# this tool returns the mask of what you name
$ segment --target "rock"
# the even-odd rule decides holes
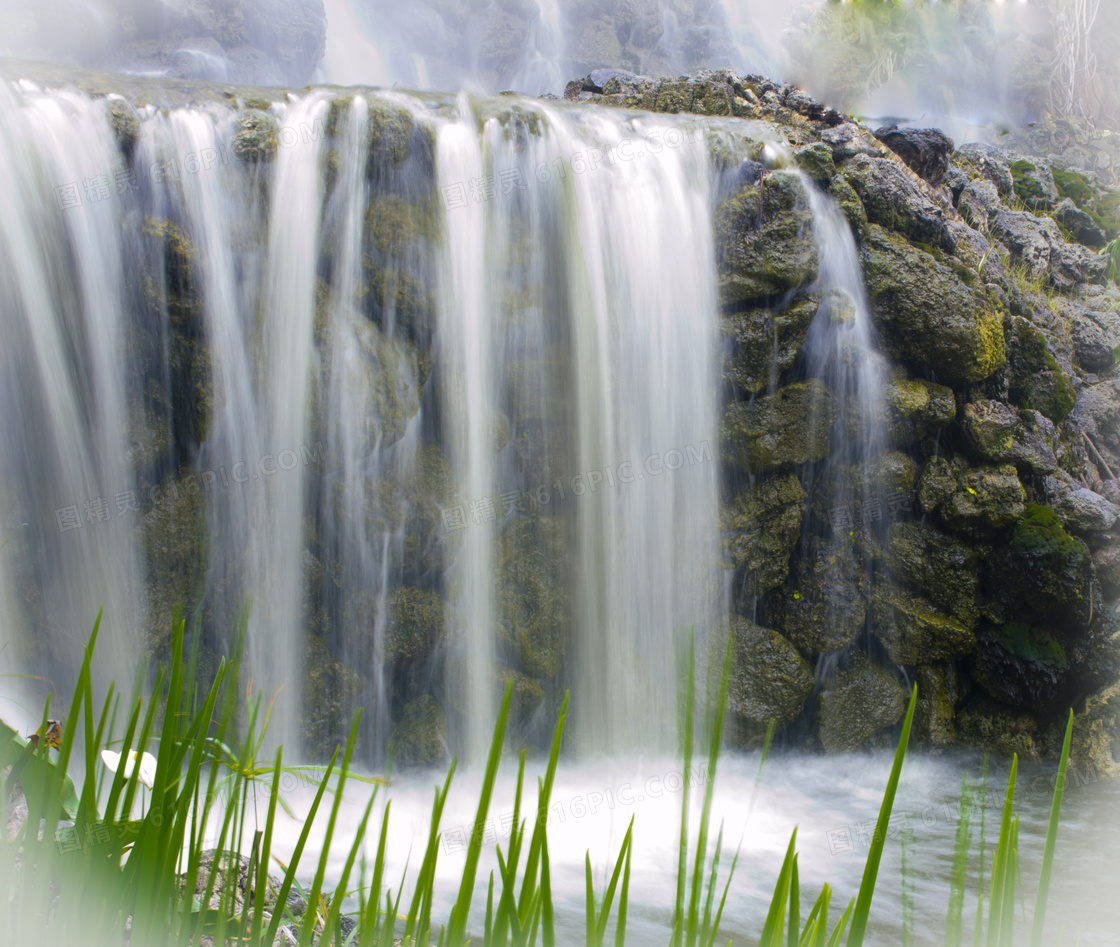
[[[975,548],[962,542],[924,522],[895,522],[890,525],[884,553],[885,564],[899,582],[918,590],[935,605],[969,630],[974,629],[979,621],[979,556]]]
[[[1089,214],[1078,208],[1072,200],[1067,198],[1060,201],[1051,213],[1053,217],[1074,240],[1089,247],[1096,248],[1104,247],[1108,241],[1105,234]]]
[[[873,665],[860,654],[847,669],[825,684],[818,698],[819,718],[818,736],[826,753],[830,755],[853,751],[880,729],[895,725],[905,713],[907,702],[907,690],[885,670]]]
[[[785,310],[752,309],[726,317],[723,323],[725,336],[732,342],[732,351],[726,362],[725,377],[746,391],[756,394],[767,388],[774,389],[782,375],[794,366],[818,309],[818,304],[810,298],[796,302]]]
[[[1120,774],[1120,682],[1114,682],[1086,698],[1083,711],[1076,713],[1071,740],[1069,773],[1097,774],[1113,778]]]
[[[389,606],[389,615],[383,638],[383,656],[386,661],[417,665],[427,661],[442,641],[444,628],[444,612],[442,599],[437,592],[408,586],[399,588],[394,594]]]
[[[234,140],[232,148],[234,154],[239,160],[256,162],[271,160],[279,147],[279,128],[277,120],[270,114],[254,110],[250,110],[242,114],[239,120],[239,131]]]
[[[964,440],[973,456],[984,461],[999,463],[1014,463],[1018,468],[1044,474],[1053,472],[1058,465],[1052,445],[1056,442],[1056,429],[1050,420],[1038,412],[1027,410],[1022,411],[998,401],[991,400],[965,404],[960,422]]]
[[[801,556],[794,556],[790,578],[777,592],[773,608],[773,619],[779,630],[802,651],[813,653],[827,653],[840,650],[851,644],[864,629],[867,615],[867,595],[864,586],[864,563],[858,559],[848,536],[830,542],[816,537],[809,537]]]
[[[587,19],[577,25],[573,47],[573,58],[586,68],[595,69],[612,66],[620,61],[622,49],[611,23],[605,19]]]
[[[1061,235],[1055,223],[1048,218],[1040,218],[1032,214],[1001,209],[995,212],[990,219],[990,233],[1005,246],[1011,254],[1012,261],[1025,267],[1028,277],[1036,280],[1049,272],[1052,245],[1061,241]]]
[[[1120,512],[1114,504],[1100,495],[1078,484],[1070,478],[1071,483],[1060,477],[1046,477],[1045,486],[1048,502],[1067,530],[1080,534],[1108,532],[1115,524]],[[1065,472],[1058,471],[1059,475]]]
[[[900,127],[893,125],[876,129],[875,136],[897,154],[917,174],[934,185],[941,185],[949,165],[949,159],[955,148],[953,141],[937,129],[927,128]]]
[[[894,444],[907,445],[934,437],[940,429],[953,422],[956,416],[956,402],[952,389],[923,379],[907,379],[904,373],[895,373],[887,383],[883,396],[886,412],[886,424],[888,436]]]
[[[1070,378],[1049,349],[1045,336],[1028,320],[1018,316],[1010,316],[1010,330],[1006,333],[1008,360],[1008,398],[1017,407],[1039,411],[1053,422],[1059,425],[1069,414],[1077,403],[1076,391]]]
[[[835,173],[836,169],[831,149],[822,142],[815,142],[798,150],[794,154],[794,163],[812,179],[819,184],[827,186]]]
[[[821,140],[831,149],[834,160],[839,163],[861,154],[872,156],[878,156],[880,151],[863,133],[859,126],[852,123],[845,123],[822,131]]]
[[[733,621],[730,632],[735,638],[734,661],[729,684],[728,707],[739,720],[740,743],[760,741],[764,737],[770,720],[775,720],[779,726],[790,722],[799,715],[814,686],[814,676],[809,665],[792,645],[777,632],[740,618]]]
[[[483,12],[473,24],[477,30],[477,49],[480,60],[485,64],[499,71],[507,69],[521,54],[531,33],[531,24],[523,17],[501,9],[491,9]]]
[[[257,37],[256,43],[276,61],[287,85],[301,87],[308,83],[325,54],[327,23],[323,0],[259,0],[247,7],[246,28],[247,35]]]
[[[1120,473],[1120,378],[1112,378],[1101,383],[1082,387],[1078,394],[1078,402],[1068,420],[1091,437],[1097,449],[1102,451],[1114,474]],[[1109,476],[1102,468],[1100,472],[1102,476]]]
[[[1019,709],[1045,715],[1057,710],[1067,694],[1070,667],[1066,652],[1049,629],[1014,622],[999,626],[987,626],[978,631],[976,648],[968,662],[969,675],[983,691],[997,701]]]
[[[740,493],[731,505],[722,511],[721,522],[725,550],[736,573],[735,586],[746,595],[757,595],[781,585],[788,578],[790,554],[800,537],[805,502],[805,493],[797,476],[793,473],[760,482]]]
[[[961,459],[946,460],[935,456],[928,461],[922,473],[918,494],[920,506],[925,514],[937,512],[942,522],[952,530],[977,539],[992,537],[1018,520],[1024,514],[1026,494],[1013,465],[970,467]]]
[[[733,305],[782,295],[793,289],[807,285],[817,279],[818,257],[804,185],[797,175],[780,171],[767,174],[758,185],[747,184],[721,203],[716,213],[716,222],[721,298],[724,304]]]
[[[874,317],[882,332],[884,345],[889,353],[920,372],[934,371],[939,382],[956,386],[986,379],[1007,362],[1002,320],[983,291],[970,287],[954,269],[879,227],[872,226],[866,247],[865,274]]]
[[[955,706],[958,696],[955,671],[952,665],[941,667],[919,667],[915,674],[918,696],[912,728],[913,739],[932,747],[943,748],[954,744],[957,739],[955,723]]]
[[[510,650],[519,669],[532,678],[552,678],[561,670],[567,650],[570,608],[567,577],[567,545],[564,538],[564,523],[562,517],[539,514],[514,518],[499,536],[497,558],[497,600],[499,608],[499,635]]]
[[[1109,255],[1095,252],[1079,244],[1069,244],[1064,242],[1052,245],[1050,264],[1050,280],[1059,290],[1068,291],[1073,290],[1087,284],[1104,284],[1108,277],[1109,267]]]
[[[832,181],[828,188],[828,193],[839,205],[853,232],[859,240],[863,240],[867,234],[868,222],[866,210],[857,193],[843,176],[837,175]]]
[[[1095,572],[1106,600],[1111,601],[1120,596],[1120,546],[1113,545],[1095,551],[1092,557]]]
[[[791,467],[823,459],[829,452],[829,434],[836,417],[834,397],[821,380],[812,379],[784,387],[769,395],[758,397],[748,402],[734,402],[726,409],[721,425],[721,440],[724,458],[742,470],[757,473]]]
[[[958,710],[956,721],[958,733],[962,742],[977,748],[996,752],[1009,756],[1013,753],[1018,754],[1021,761],[1037,761],[1042,758],[1037,741],[1038,722],[1027,713],[1018,713],[984,696],[980,696],[971,700]]]
[[[1088,627],[1095,609],[1095,583],[1090,551],[1083,541],[1068,534],[1053,510],[1036,504],[1029,504],[1006,547],[995,550],[985,563],[984,591],[987,608],[995,614],[1002,614],[1005,619],[1081,632]]]
[[[399,720],[394,724],[390,741],[395,761],[399,766],[429,766],[440,762],[447,757],[447,725],[443,709],[430,695],[424,694],[404,704]]]
[[[300,719],[304,753],[316,760],[329,760],[336,747],[345,745],[352,713],[362,689],[362,680],[357,672],[339,660],[318,635],[308,634],[305,639],[303,658],[303,685]]]
[[[1120,318],[1113,313],[1097,312],[1071,300],[1064,300],[1059,304],[1060,312],[1067,318],[1077,363],[1088,372],[1098,373],[1108,372],[1116,362],[1117,353],[1120,349]]]
[[[881,585],[874,589],[871,597],[874,634],[883,643],[893,663],[911,666],[929,663],[954,661],[971,652],[977,641],[970,629],[937,609],[921,595]]]
[[[1016,196],[1028,207],[1034,210],[1049,210],[1060,198],[1049,166],[1044,162],[1037,160],[1018,159],[1009,166],[1013,179],[1013,189]]]
[[[958,199],[957,207],[963,218],[974,227],[983,231],[987,230],[992,219],[1002,206],[997,188],[990,180],[971,180],[963,189]]]
[[[956,154],[957,162],[973,170],[982,178],[991,182],[995,185],[1000,196],[1007,199],[1012,195],[1014,182],[1009,163],[1000,150],[990,145],[975,143],[967,143],[959,148]]]
[[[495,707],[499,706],[504,695],[507,680],[513,681],[510,709],[510,719],[516,724],[524,724],[529,722],[543,704],[546,694],[539,683],[511,668],[500,666],[495,669]]]
[[[140,124],[138,116],[130,103],[124,99],[114,98],[109,100],[108,105],[109,120],[114,132],[118,147],[123,155],[127,157],[131,156],[140,133]]]
[[[844,167],[845,175],[861,199],[871,222],[901,233],[913,241],[939,247],[952,254],[956,245],[942,209],[892,160],[857,154]]]

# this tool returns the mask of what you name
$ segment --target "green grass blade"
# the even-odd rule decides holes
[[[1062,749],[1054,792],[1032,924],[1030,947],[1041,947],[1056,843],[1067,772],[1074,717],[1072,708],[1069,715]]]
[[[775,887],[767,917],[759,943],[759,947],[780,947],[784,928],[795,848],[797,832],[796,826],[793,831]]]
[[[971,846],[971,814],[973,802],[973,795],[966,775],[962,779],[960,815],[957,827],[950,879],[950,896],[946,922],[946,930],[945,943],[946,947],[961,947],[962,937],[963,912],[969,851]]]

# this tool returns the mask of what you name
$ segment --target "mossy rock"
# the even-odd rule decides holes
[[[418,131],[414,118],[407,109],[374,97],[370,102],[368,117],[368,134],[370,154],[369,165],[372,173],[377,173],[382,167],[400,165],[410,157],[414,136]]]
[[[568,596],[568,568],[563,520],[558,516],[537,515],[515,517],[503,531],[498,540],[496,581],[500,634],[517,668],[532,678],[546,679],[555,677],[563,667],[570,635],[570,604]]]
[[[1065,699],[1069,688],[1070,664],[1066,652],[1051,629],[1014,622],[999,626],[984,626],[977,635],[977,647],[967,663],[970,676],[987,695],[1004,704],[1044,716],[1054,712]]]
[[[1031,210],[1048,210],[1057,202],[1059,195],[1053,176],[1049,167],[1043,164],[1037,164],[1025,159],[1020,159],[1010,165],[1015,195]]]
[[[383,656],[386,661],[417,665],[427,661],[444,638],[444,611],[442,599],[437,592],[409,586],[396,589],[390,602],[388,620],[384,635]]]
[[[933,202],[922,187],[915,183],[901,162],[860,153],[844,164],[844,174],[860,198],[871,222],[904,235],[912,241],[935,246],[952,253],[955,247],[955,241],[940,206]]]
[[[725,377],[744,390],[754,394],[776,386],[782,375],[793,367],[801,351],[819,306],[813,299],[797,301],[785,310],[753,309],[731,315],[723,319],[723,333],[731,344],[731,351],[725,363]]]
[[[777,297],[813,282],[817,277],[819,261],[812,230],[812,220],[803,183],[797,175],[780,171],[768,174],[756,185],[747,184],[722,202],[716,212],[716,230],[721,298],[724,304],[732,306]]]
[[[969,286],[951,266],[916,248],[902,238],[873,225],[866,246],[865,275],[873,312],[888,353],[918,371],[934,371],[939,382],[957,387],[984,380],[1006,365],[1006,352],[1002,320],[984,291]]]
[[[835,399],[825,384],[816,378],[784,387],[769,395],[759,397],[749,402],[736,402],[727,407],[721,425],[721,439],[724,457],[742,470],[758,473],[801,465],[823,459],[829,453],[829,434],[836,417]]]
[[[836,167],[834,162],[831,148],[823,142],[816,142],[797,150],[794,154],[794,163],[810,178],[819,184],[827,186],[836,172]]]
[[[967,403],[961,412],[960,425],[964,443],[973,456],[983,461],[1014,464],[1019,468],[1041,474],[1052,473],[1057,467],[1054,445],[1057,438],[1056,428],[1046,417],[1029,409],[1020,411],[1000,401],[989,400]]]
[[[794,720],[801,712],[813,688],[815,680],[812,670],[793,645],[777,632],[741,618],[732,620],[731,633],[734,639],[734,661],[729,684],[728,707],[735,717],[740,745],[761,744],[771,719],[780,726]]]
[[[888,586],[878,585],[871,595],[874,633],[885,647],[892,661],[907,666],[954,661],[971,652],[976,644],[976,637],[969,628],[937,609],[921,595]]]
[[[1071,741],[1070,758],[1071,770],[1113,777],[1120,775],[1120,682],[1114,682],[1088,697],[1081,712],[1076,713]]]
[[[865,657],[861,655],[855,658],[846,670],[842,671],[824,685],[818,697],[818,737],[826,753],[830,755],[848,752],[856,749],[883,728],[895,725],[902,717],[906,710],[908,696],[905,688],[884,669],[874,665]]]
[[[495,706],[499,706],[505,690],[507,680],[513,680],[510,709],[510,718],[513,723],[521,725],[529,723],[543,704],[545,699],[545,691],[539,683],[514,669],[503,666],[497,666],[495,673],[496,693]]]
[[[864,565],[847,537],[832,543],[810,536],[801,552],[793,558],[790,578],[777,593],[771,607],[771,618],[782,633],[802,651],[819,654],[841,650],[854,642],[865,627],[868,607]]]
[[[429,695],[424,694],[404,704],[399,718],[393,727],[390,739],[391,750],[398,765],[405,767],[432,766],[444,760],[447,755],[448,735],[446,718],[442,707]]]
[[[1099,594],[1096,588],[1090,551],[1084,542],[1066,532],[1058,516],[1050,508],[1030,503],[1016,527],[1008,545],[996,551],[989,561],[985,583],[986,595],[1004,605],[1004,614],[1011,618],[1073,630],[1083,630],[1089,626]]]
[[[1009,400],[1015,407],[1037,410],[1056,424],[1060,424],[1076,406],[1077,396],[1071,380],[1048,349],[1045,338],[1039,330],[1026,319],[1012,315],[1007,335]]]
[[[995,752],[1009,757],[1017,753],[1021,761],[1037,761],[1042,758],[1037,738],[1039,728],[1037,720],[1029,714],[1015,711],[1005,705],[993,701],[984,694],[967,701],[957,712],[957,728],[960,742],[977,748]]]
[[[918,498],[922,511],[927,514],[936,512],[943,523],[950,529],[974,539],[991,538],[1018,521],[1025,510],[1026,492],[1013,465],[984,465],[973,468],[961,457],[947,458],[936,456],[926,462],[919,485]]]
[[[979,554],[975,548],[944,533],[925,522],[894,522],[889,526],[885,554],[885,564],[900,582],[921,592],[932,604],[969,630],[974,629],[979,621]]]
[[[790,554],[800,537],[806,495],[798,477],[792,473],[757,483],[741,492],[721,513],[721,527],[724,538],[724,546],[732,566],[736,571],[736,588],[743,590],[743,594],[752,596],[780,586],[788,578]]]
[[[396,325],[425,352],[428,348],[434,328],[436,303],[430,283],[434,247],[438,238],[438,226],[433,209],[428,203],[413,201],[391,194],[372,200],[366,211],[362,262],[365,283],[372,296],[374,315],[383,326]]]
[[[828,194],[837,202],[851,229],[860,241],[864,240],[868,232],[869,223],[867,213],[862,201],[854,189],[843,176],[836,176],[828,187]]]
[[[884,403],[888,436],[893,443],[904,446],[935,437],[936,433],[956,419],[956,402],[952,389],[924,379],[907,379],[904,374],[895,373],[887,383],[884,393]]]
[[[240,160],[248,162],[270,161],[279,148],[279,126],[275,117],[267,113],[253,109],[243,112],[239,120],[239,130],[235,136],[232,148],[234,155]]]
[[[140,134],[140,121],[130,103],[122,99],[111,99],[108,105],[109,120],[119,149],[124,156],[131,157]]]
[[[918,667],[914,677],[918,688],[918,698],[915,709],[912,734],[915,740],[928,746],[939,749],[951,746],[958,740],[955,722],[955,708],[959,695],[955,668],[951,665]]]
[[[306,635],[303,656],[303,687],[300,720],[303,750],[312,759],[320,761],[329,759],[338,745],[345,745],[353,708],[362,690],[362,681],[357,672],[340,661],[318,635]]]

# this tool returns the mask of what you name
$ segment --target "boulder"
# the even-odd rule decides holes
[[[918,688],[918,699],[915,710],[912,733],[915,740],[935,748],[943,748],[956,743],[955,706],[959,697],[954,665],[918,667],[914,677]]]
[[[748,595],[756,595],[781,585],[788,578],[790,555],[800,536],[806,495],[797,476],[793,473],[760,481],[740,493],[720,515],[724,546],[732,567],[736,570],[736,587]]]
[[[397,721],[393,726],[390,742],[395,762],[402,767],[433,766],[447,757],[447,724],[443,709],[430,695],[424,694],[405,704]]]
[[[866,137],[859,126],[853,123],[844,123],[821,131],[821,141],[831,149],[834,160],[839,163],[846,161],[858,155],[879,156],[882,152],[867,135]]]
[[[856,155],[844,166],[844,174],[861,199],[871,222],[901,233],[913,241],[939,247],[952,254],[956,245],[942,209],[928,195],[896,162],[886,158]]]
[[[1013,622],[998,626],[985,626],[978,632],[976,647],[968,662],[968,671],[974,682],[989,696],[1000,703],[1046,716],[1057,710],[1066,697],[1070,681],[1070,667],[1068,658],[1056,635],[1050,629]]]
[[[884,552],[884,563],[899,583],[917,590],[937,607],[970,630],[975,628],[979,620],[979,555],[974,547],[961,541],[925,522],[895,522],[890,525]]]
[[[835,399],[825,384],[816,378],[782,387],[772,394],[758,397],[748,402],[735,402],[727,407],[721,425],[722,456],[742,470],[757,473],[787,468],[821,460],[828,455],[830,430],[836,418]]]
[[[726,317],[723,321],[723,333],[730,343],[730,352],[725,363],[725,377],[744,390],[753,394],[776,387],[783,374],[793,367],[801,351],[818,308],[818,304],[810,299],[801,300],[782,310],[751,309]]]
[[[815,281],[818,270],[818,256],[807,199],[801,178],[788,172],[777,171],[766,175],[757,185],[746,184],[721,203],[716,213],[716,222],[721,300],[726,305],[739,305],[753,301],[780,296]]]
[[[1013,180],[1013,189],[1016,196],[1029,208],[1036,210],[1048,210],[1058,202],[1059,194],[1050,168],[1043,160],[1020,158],[1009,165]]]
[[[970,700],[958,710],[956,720],[959,737],[964,744],[1010,756],[1013,752],[1018,755],[1021,761],[1038,761],[1042,757],[1038,742],[1038,722],[1029,714],[1015,711],[982,694]]]
[[[983,290],[970,286],[956,270],[895,235],[873,225],[866,245],[865,272],[872,310],[889,354],[921,372],[933,371],[939,382],[955,386],[983,380],[1005,365],[1006,353],[1002,319]]]
[[[978,143],[965,143],[956,152],[956,161],[966,168],[971,170],[979,177],[989,181],[995,185],[1001,198],[1008,198],[1012,195],[1014,182],[1009,163],[1001,150],[989,145]]]
[[[1053,217],[1074,240],[1088,247],[1095,248],[1104,247],[1108,241],[1104,232],[1088,213],[1082,210],[1070,199],[1066,198],[1059,202],[1052,212]]]
[[[986,232],[992,219],[1002,206],[997,188],[990,180],[978,179],[969,182],[963,189],[958,199],[957,208],[964,219],[975,228]]]
[[[1047,477],[1044,483],[1048,504],[1058,516],[1066,530],[1081,534],[1104,533],[1114,526],[1120,513],[1117,506],[1099,494],[1079,484],[1059,469],[1054,476]]]
[[[303,752],[316,761],[329,760],[337,745],[345,746],[352,713],[362,689],[362,680],[356,671],[339,660],[318,635],[310,634],[305,637],[303,657],[302,699],[300,705],[300,723]]]
[[[1120,349],[1120,316],[1108,311],[1095,311],[1073,300],[1062,300],[1059,304],[1059,311],[1067,320],[1077,362],[1086,371],[1094,373],[1107,372],[1116,363],[1117,353]]]
[[[826,186],[835,174],[836,168],[831,149],[822,142],[815,142],[797,150],[794,154],[794,163],[812,179],[819,184]]]
[[[893,663],[911,666],[939,662],[952,662],[971,652],[976,645],[976,637],[969,628],[937,609],[923,596],[888,586],[878,585],[871,596],[874,633],[884,646]]]
[[[889,439],[896,444],[904,446],[936,436],[937,432],[956,419],[956,402],[952,388],[922,379],[908,379],[903,372],[892,374],[884,391],[885,420]]]
[[[864,629],[867,615],[867,595],[864,564],[858,557],[848,536],[830,542],[816,537],[809,537],[800,555],[793,558],[790,578],[776,593],[772,617],[779,630],[802,651],[821,654],[840,650],[851,644]]]
[[[734,638],[734,662],[729,683],[728,708],[738,719],[740,742],[756,742],[764,737],[770,720],[775,720],[779,726],[790,722],[799,715],[814,686],[815,679],[811,668],[794,646],[777,632],[741,618],[732,621],[731,632]]]
[[[933,457],[928,461],[921,475],[918,497],[921,508],[927,514],[936,512],[943,523],[950,529],[974,539],[990,538],[1018,521],[1025,511],[1026,494],[1013,465],[971,467],[960,458]]]
[[[905,127],[900,128],[896,125],[880,127],[874,135],[899,156],[917,174],[934,185],[941,185],[949,166],[949,159],[955,148],[953,141],[938,129]]]
[[[900,720],[907,709],[907,689],[885,670],[870,663],[866,657],[860,655],[843,671],[824,685],[818,699],[819,723],[818,736],[826,753],[830,755],[853,751],[881,729],[892,726]]]
[[[1072,381],[1053,354],[1043,333],[1028,320],[1019,316],[1010,316],[1009,330],[1006,334],[1008,361],[1008,400],[1017,407],[1039,411],[1055,424],[1060,424],[1069,414],[1077,403],[1077,394]]]
[[[1044,474],[1053,472],[1057,466],[1054,448],[1057,436],[1054,424],[1041,413],[1029,410],[1021,411],[1000,401],[990,400],[970,403],[964,406],[960,423],[964,442],[973,456],[982,461],[997,463],[1014,463],[1018,468]]]

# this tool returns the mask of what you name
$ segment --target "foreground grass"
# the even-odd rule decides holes
[[[565,728],[567,697],[559,714],[544,775],[538,778],[535,813],[524,803],[525,753],[520,754],[511,837],[489,879],[484,913],[474,902],[484,832],[506,734],[512,688],[508,683],[493,737],[458,892],[449,918],[432,919],[441,817],[456,766],[435,790],[428,839],[407,901],[403,877],[393,888],[384,874],[391,804],[385,806],[372,865],[362,853],[380,784],[350,772],[359,721],[356,715],[347,743],[325,767],[297,767],[316,776],[319,785],[283,877],[269,876],[283,762],[281,750],[270,764],[259,761],[267,720],[259,697],[246,708],[239,699],[238,656],[221,667],[205,692],[197,681],[197,644],[186,654],[184,624],[176,615],[170,668],[161,670],[147,707],[139,696],[125,710],[120,762],[104,789],[98,754],[116,731],[121,702],[111,691],[96,715],[89,673],[99,625],[92,632],[64,726],[50,722],[48,701],[39,735],[26,740],[0,722],[0,797],[6,801],[18,782],[27,800],[27,819],[0,853],[0,893],[8,942],[156,947],[213,944],[384,947],[437,944],[441,947],[553,947],[557,944],[546,827],[550,799]],[[861,947],[868,929],[883,848],[916,706],[916,687],[906,714],[858,894],[840,911],[827,883],[802,917],[795,828],[778,876],[758,947]],[[709,757],[697,839],[690,838],[688,780],[683,790],[677,882],[670,947],[715,947],[739,852],[724,871],[723,828],[710,843],[712,795],[719,759],[731,659],[730,641],[702,729]],[[971,944],[1004,947],[1023,942],[1015,930],[1019,824],[1013,809],[1017,761],[1013,761],[986,888],[983,824],[979,834],[980,882]],[[596,891],[587,852],[585,945],[625,945],[634,823],[630,822],[603,891]],[[945,947],[965,944],[963,909],[972,835],[972,787],[964,781],[946,919]],[[334,891],[323,886],[345,785],[358,779],[371,784],[370,797]],[[1041,947],[1073,719],[1069,716],[1030,931],[1030,947]],[[682,731],[685,773],[693,762],[696,706],[691,655]],[[303,862],[307,841],[329,791],[332,795],[321,852],[313,868]],[[74,753],[83,753],[86,777],[79,793],[68,775]],[[255,824],[257,787],[268,788],[268,808],[262,829]],[[216,856],[203,850],[209,829],[220,824]],[[154,765],[125,765],[132,755],[153,751]]]

